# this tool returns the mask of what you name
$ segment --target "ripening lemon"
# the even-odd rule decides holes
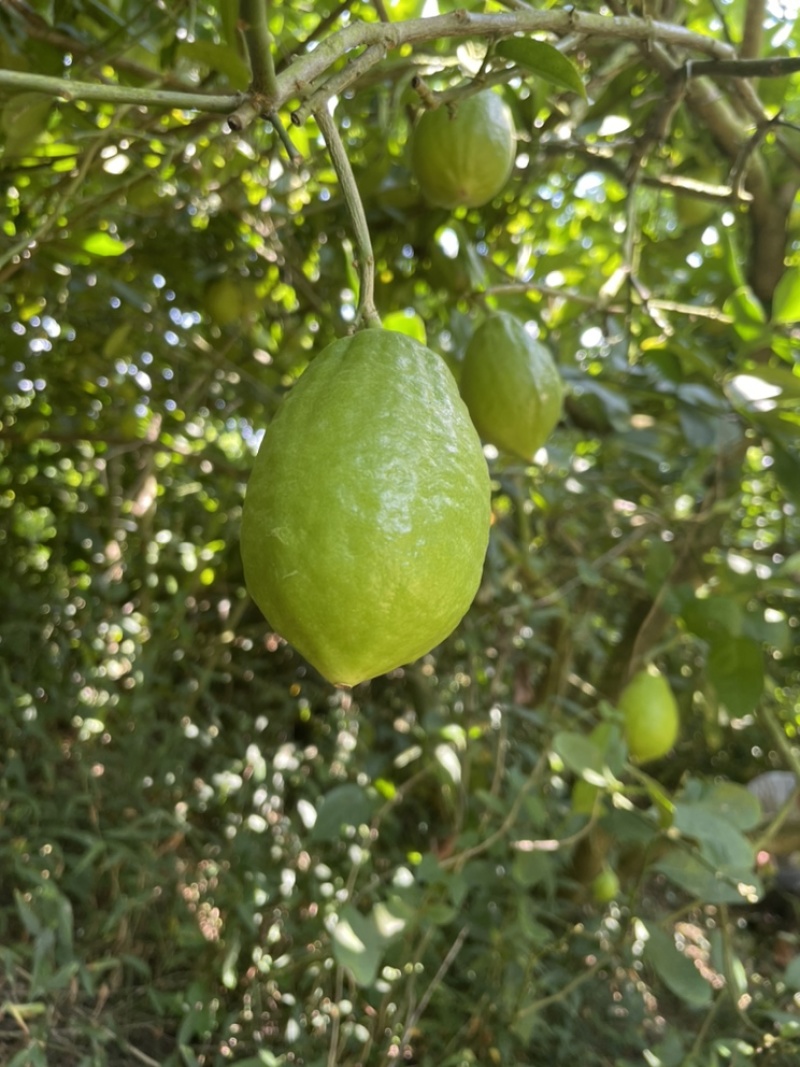
[[[411,166],[426,199],[436,206],[452,209],[462,206],[475,207],[485,204],[504,188],[513,170],[516,147],[515,131],[510,110],[499,95],[490,89],[462,99],[452,112],[445,105],[424,112],[413,131],[411,139]]]
[[[241,543],[247,589],[272,626],[333,683],[351,686],[420,657],[449,635],[468,609],[480,582],[490,522],[490,480],[481,445],[449,370],[439,356],[405,334],[371,328],[329,345],[311,364],[295,384],[266,431],[246,492]]]
[[[529,334],[522,323],[511,314],[502,312],[490,316],[475,332],[466,350],[460,381],[461,393],[479,434],[491,444],[529,461],[548,438],[561,417],[563,401],[563,384],[557,368],[548,349]]]
[[[625,688],[618,702],[618,706],[624,717],[624,732],[630,754],[636,761],[645,762],[660,758],[668,753],[678,739],[680,723],[678,706],[667,679],[655,668],[651,666],[636,674]]]

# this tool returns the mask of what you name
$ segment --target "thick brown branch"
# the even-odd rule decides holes
[[[766,11],[766,0],[747,0],[740,54],[743,60],[755,59],[761,55]]]
[[[705,60],[688,62],[684,68],[686,77],[694,77],[702,75],[721,76],[739,78],[782,77],[800,70],[800,57],[777,57],[769,59]]]

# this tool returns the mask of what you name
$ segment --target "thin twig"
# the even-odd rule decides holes
[[[570,993],[590,979],[602,968],[613,962],[613,957],[607,955],[597,959],[594,964],[585,971],[580,973],[556,992],[531,1003],[519,1014],[518,1018],[527,1017],[540,1011],[548,1005],[564,1000]]]
[[[293,125],[301,126],[311,114],[324,108],[329,99],[339,96],[348,88],[365,72],[377,64],[386,55],[386,47],[382,42],[369,47],[359,56],[333,75],[298,108],[290,114]]]
[[[302,160],[302,155],[293,143],[279,115],[274,111],[270,111],[266,115],[293,164],[299,164]]]
[[[533,787],[538,783],[542,772],[547,764],[547,754],[544,752],[526,780],[520,788],[508,813],[498,829],[482,841],[475,845],[440,861],[440,865],[444,869],[453,868],[460,871],[469,860],[491,848],[497,841],[502,840],[510,830],[518,816],[525,798]]]
[[[335,1002],[332,1013],[332,1021],[331,1034],[328,1052],[327,1063],[327,1067],[335,1067],[338,1063],[338,1047],[340,1027],[340,1013],[339,1004],[341,1003],[343,995],[343,968],[339,965],[336,972],[336,983],[334,996]]]
[[[355,322],[357,329],[364,326],[381,327],[381,322],[374,301],[374,289],[375,271],[374,258],[369,230],[364,209],[349,159],[337,127],[326,107],[321,107],[314,116],[323,136],[339,180],[354,230],[356,243],[360,289]]]
[[[441,983],[458,955],[469,930],[469,926],[465,924],[459,932],[453,944],[442,961],[437,971],[428,987],[406,1022],[398,1050],[386,1067],[396,1067],[405,1048],[409,1037],[416,1026],[428,1005],[435,991]]]

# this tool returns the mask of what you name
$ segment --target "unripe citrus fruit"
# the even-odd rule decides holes
[[[617,704],[624,717],[624,731],[630,754],[634,759],[644,762],[662,757],[672,748],[678,737],[680,723],[678,707],[668,682],[664,676],[652,666],[636,674],[624,690]]]
[[[602,871],[594,878],[591,885],[592,895],[593,899],[598,903],[608,903],[616,899],[619,894],[621,888],[619,879],[615,871],[609,867],[604,867]]]
[[[488,539],[491,483],[480,443],[448,368],[438,356],[409,336],[381,329],[367,329],[329,345],[307,368],[267,429],[248,486],[242,525],[242,552],[247,588],[273,627],[332,682],[351,686],[418,658],[448,636],[466,612],[478,588]]]
[[[512,172],[515,155],[515,134],[511,112],[497,93],[487,90],[462,99],[453,113],[445,106],[424,112],[413,132],[411,142],[411,166],[424,195],[432,204],[450,209],[461,206],[476,207],[487,203],[505,186]]]
[[[563,398],[563,384],[549,350],[529,334],[521,322],[509,313],[499,313],[491,316],[476,330],[466,350],[460,382],[461,392],[477,430],[485,440],[526,460],[530,460],[547,439],[561,417]]]

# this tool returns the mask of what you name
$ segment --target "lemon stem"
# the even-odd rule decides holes
[[[374,257],[371,240],[363,205],[348,156],[337,127],[325,105],[314,112],[315,119],[322,133],[342,190],[353,227],[357,250],[357,264],[360,291],[356,315],[356,328],[382,326],[374,301],[374,286],[375,274]]]

